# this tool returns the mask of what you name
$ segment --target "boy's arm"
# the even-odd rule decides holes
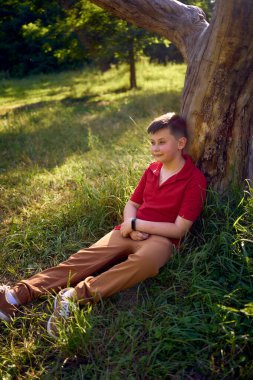
[[[140,206],[141,205],[130,200],[126,203],[124,210],[124,220],[123,225],[126,220],[131,220],[136,217],[137,211]],[[138,231],[139,230],[133,231],[132,230],[125,236],[131,236],[129,237],[133,240],[144,240],[148,238],[149,236],[149,234]],[[122,236],[124,236],[123,233]]]
[[[193,223],[192,221],[183,218],[179,216],[176,219],[175,223],[159,222],[146,221],[141,219],[136,219],[136,230],[150,234],[159,235],[166,237],[171,238],[181,239],[189,230]],[[131,224],[131,220],[136,216],[132,216],[123,220],[125,221],[121,226],[121,233],[123,237],[127,237],[132,231]]]
[[[137,213],[138,208],[140,207],[140,204],[134,202],[130,200],[126,203],[124,210],[123,217],[124,215],[124,221],[125,221],[130,218],[135,218]]]

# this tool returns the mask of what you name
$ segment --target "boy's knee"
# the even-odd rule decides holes
[[[172,244],[170,240],[164,237],[153,235],[145,241],[145,245],[137,252],[129,256],[129,260],[133,261],[135,266],[140,272],[145,273],[146,277],[151,277],[156,276],[159,272],[160,268],[166,264],[172,256],[173,248]]]
[[[142,255],[134,254],[129,256],[129,258],[134,261],[135,264],[139,271],[146,273],[147,277],[151,277],[156,276],[159,272],[159,266],[154,256],[148,255]]]

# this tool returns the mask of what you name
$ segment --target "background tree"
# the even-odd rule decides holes
[[[103,70],[108,69],[112,63],[118,64],[125,62],[129,65],[130,81],[130,88],[136,88],[137,84],[135,63],[137,59],[142,55],[148,55],[152,53],[155,57],[155,46],[159,44],[160,50],[164,51],[170,43],[160,37],[112,16],[112,15],[98,7],[84,0],[80,0],[75,2],[71,0],[61,0],[60,3],[66,11],[66,15],[72,28],[76,33],[80,43],[83,47],[87,56]],[[152,46],[154,49],[147,49]]]
[[[65,13],[56,1],[25,0],[21,2],[14,0],[1,0],[0,15],[0,69],[5,75],[18,76],[22,76],[33,73],[45,72],[72,67],[76,67],[85,61],[85,53],[78,44],[76,37],[66,21]]]
[[[92,0],[92,2],[108,10],[117,16],[169,39],[179,48],[188,66],[184,88],[181,101],[181,113],[189,122],[190,136],[189,152],[208,178],[212,186],[221,190],[225,189],[232,180],[239,184],[243,178],[253,178],[253,109],[251,105],[253,93],[253,9],[251,0],[217,0],[214,9],[210,24],[206,20],[204,12],[199,7],[186,5],[176,0],[159,0],[154,3],[150,0],[135,0],[128,2],[121,0]]]
[[[164,54],[163,59],[167,59],[165,52],[167,48],[162,39],[113,16],[107,12],[87,1],[81,0],[74,2],[65,0],[60,2],[44,0],[25,0],[21,2],[14,0],[2,0],[0,10],[0,71],[2,76],[17,76],[21,77],[30,74],[55,71],[61,69],[74,68],[86,63],[98,67],[102,70],[108,69],[112,63],[119,64],[126,61],[130,68],[130,88],[137,87],[136,79],[135,62],[141,54],[152,55],[154,60],[157,54],[154,44],[159,42],[159,55]],[[148,50],[149,45],[154,49]],[[172,58],[174,53],[172,50]]]
[[[92,4],[86,0],[80,0],[76,1],[70,0],[58,0],[66,12],[67,17],[70,22],[71,26],[76,33],[81,44],[89,57],[103,70],[109,69],[111,63],[117,63],[128,62],[130,71],[130,88],[136,88],[137,84],[135,64],[137,59],[142,55],[150,56],[150,60],[160,63],[166,63],[169,61],[182,61],[182,57],[179,51],[173,46],[169,46],[171,42],[153,33],[149,33],[145,30],[132,25],[127,22],[120,20],[105,12],[100,8]],[[190,3],[202,5],[209,18],[211,14],[211,0],[194,0]],[[188,4],[189,0],[183,1]]]

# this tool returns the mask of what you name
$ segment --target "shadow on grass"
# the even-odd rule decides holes
[[[13,114],[15,115],[20,113],[21,112],[26,111],[35,110],[46,107],[50,107],[54,106],[58,104],[62,104],[68,106],[78,104],[76,105],[80,105],[88,103],[92,98],[96,97],[96,95],[86,95],[81,97],[75,98],[71,97],[67,97],[59,101],[60,100],[44,101],[37,102],[35,103],[27,104],[10,109],[6,109],[5,113],[0,114],[0,118],[4,118],[10,116],[8,115]]]
[[[73,71],[58,72],[56,76],[56,74],[37,74],[26,77],[17,81],[15,79],[0,80],[1,93],[1,97],[7,101],[8,101],[8,98],[12,100],[14,99],[17,101],[30,98],[32,92],[43,95],[62,96],[64,91],[71,91],[73,87],[78,85],[85,87],[86,93],[90,85],[84,80],[84,75],[82,71],[75,70]],[[93,74],[91,73],[97,72],[94,69],[86,67],[85,70],[85,75],[88,76]],[[62,84],[64,83],[64,89]]]
[[[130,88],[128,87],[123,87],[119,88],[111,92],[114,93],[119,94],[128,92],[129,90],[130,92]],[[140,89],[139,87],[138,89]]]
[[[84,152],[88,150],[87,139],[87,130],[81,125],[74,125],[74,133],[71,133],[71,125],[69,130],[65,128],[61,129],[59,125],[53,125],[49,128],[43,128],[30,132],[20,131],[22,132],[10,132],[2,135],[0,141],[0,171],[4,171],[5,173],[9,170],[13,170],[17,167],[26,167],[28,171],[30,167],[36,165],[36,166],[47,169],[51,169],[63,163],[68,156],[79,151]]]
[[[26,130],[24,121],[19,131],[2,132],[0,140],[0,172],[7,172],[21,166],[28,169],[35,165],[40,168],[51,169],[62,164],[71,155],[78,152],[83,153],[89,151],[89,128],[92,132],[92,135],[98,136],[101,142],[106,145],[114,143],[122,134],[128,130],[133,131],[133,123],[129,119],[135,118],[137,121],[145,118],[157,116],[156,109],[161,109],[165,112],[179,109],[179,92],[175,91],[167,93],[166,92],[156,94],[152,93],[141,94],[135,93],[129,95],[127,103],[123,100],[114,102],[99,100],[93,100],[93,96],[86,96],[78,98],[72,98],[68,97],[59,102],[41,102],[20,107],[14,111],[14,114],[27,117],[27,122],[35,125],[32,131]],[[87,113],[95,116],[87,122],[81,120]],[[43,117],[49,118],[49,124],[45,127],[40,127],[39,124],[43,124]],[[64,109],[52,110],[52,107],[62,105],[64,105]],[[64,114],[59,115],[59,112],[66,112],[67,121]],[[37,108],[41,113],[33,113]]]

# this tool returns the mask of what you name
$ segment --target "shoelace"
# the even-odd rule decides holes
[[[61,301],[61,302],[59,314],[60,316],[64,317],[68,317],[69,313],[69,303],[67,299],[66,301],[65,300]]]
[[[1,285],[0,286],[0,292],[6,292],[10,291],[11,287],[10,289],[10,286],[3,284]]]

